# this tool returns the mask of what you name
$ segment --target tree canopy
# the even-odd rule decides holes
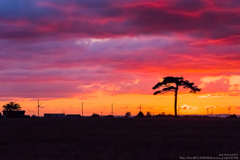
[[[159,91],[154,92],[154,95],[161,93],[164,93],[170,91],[176,91],[178,88],[178,86],[183,86],[183,88],[184,88],[188,89],[187,88],[191,89],[190,92],[191,93],[197,93],[195,92],[202,90],[200,89],[196,86],[194,86],[194,83],[190,83],[188,80],[184,80],[184,78],[182,77],[165,77],[162,82],[159,82],[152,88],[155,89],[162,87],[166,87]],[[175,84],[175,86],[173,86],[170,84]]]
[[[21,109],[21,107],[18,103],[12,102],[7,103],[9,104],[3,105],[3,109],[5,109],[2,111],[17,111]]]

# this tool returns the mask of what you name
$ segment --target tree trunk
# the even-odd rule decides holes
[[[177,112],[177,95],[178,89],[178,85],[176,85],[175,96],[175,101],[174,105],[175,113],[175,117],[178,117]]]

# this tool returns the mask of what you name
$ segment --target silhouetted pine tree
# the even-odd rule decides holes
[[[194,86],[194,83],[190,83],[188,80],[184,80],[184,78],[182,77],[164,77],[162,82],[158,82],[152,89],[160,88],[162,87],[166,87],[158,91],[154,92],[154,96],[155,95],[163,93],[170,91],[174,91],[175,93],[175,100],[174,105],[175,113],[175,117],[177,117],[177,97],[179,86],[183,86],[183,88],[187,88],[191,89],[190,93],[196,93],[198,91],[200,92],[201,89],[197,88],[197,86]]]

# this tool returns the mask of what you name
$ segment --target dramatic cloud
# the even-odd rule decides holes
[[[153,94],[151,89],[161,76],[182,76],[200,86],[203,94],[199,98],[215,97],[220,95],[236,96],[240,95],[240,82],[233,83],[225,76],[240,76],[240,44],[240,4],[239,0],[222,1],[192,0],[181,1],[177,0],[168,1],[160,0],[124,0],[120,2],[105,0],[74,0],[70,1],[60,0],[38,0],[34,1],[20,0],[12,3],[7,0],[1,0],[0,5],[0,96],[4,100],[15,98],[58,98],[77,97],[81,100],[95,98],[90,95],[98,90],[111,95],[132,93],[143,94]],[[221,78],[213,81],[201,81],[202,77],[221,76]]]
[[[48,1],[44,0],[32,1],[20,0],[13,4],[6,0],[0,2],[0,13],[2,21],[0,26],[1,30],[0,36],[7,39],[18,39],[25,40],[29,39],[56,38],[56,35],[61,38],[82,37],[94,37],[98,38],[109,37],[148,35],[168,35],[172,32],[189,35],[196,37],[215,39],[230,37],[239,35],[239,9],[235,6],[239,6],[239,2],[233,1],[230,3],[235,5],[224,4],[228,7],[223,8],[221,2],[216,1],[213,3],[201,0],[173,1],[169,2],[163,1],[138,1],[134,0],[130,1],[115,2],[107,0],[100,1],[94,0],[89,1],[85,0],[81,1],[77,0],[71,2],[60,0],[52,0]],[[233,11],[230,9],[234,7]]]

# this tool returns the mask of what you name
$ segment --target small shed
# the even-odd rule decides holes
[[[3,111],[3,115],[7,117],[8,118],[21,118],[25,117],[25,111],[23,110],[19,110],[21,111]]]
[[[79,114],[68,114],[67,113],[66,118],[80,118],[82,116]]]
[[[65,114],[60,113],[62,114],[56,113],[44,113],[44,118],[61,118],[65,117]]]

